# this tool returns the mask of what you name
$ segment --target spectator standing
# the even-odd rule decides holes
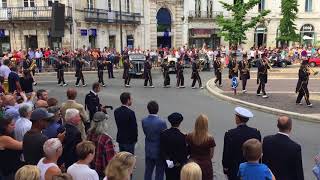
[[[57,138],[51,138],[53,139],[49,139],[44,143],[43,148],[43,150],[45,154],[45,157],[41,159],[40,160],[37,165],[40,171],[40,180],[52,180],[52,177],[61,173],[61,171],[58,166],[57,163],[57,162],[59,158],[62,154],[62,150],[63,152],[61,141]]]
[[[291,140],[289,135],[292,129],[292,121],[289,117],[283,116],[278,117],[278,122],[277,126],[279,130],[277,134],[265,137],[263,140],[263,161],[271,170],[275,174],[276,179],[283,180],[302,180],[304,179],[301,150],[301,146],[292,140]]]
[[[211,158],[212,160],[214,153],[214,148],[216,145],[214,139],[208,132],[208,117],[202,114],[196,119],[194,130],[192,133],[188,134],[186,139],[189,146],[190,152],[190,160],[194,161],[195,162],[201,167],[202,173],[202,179],[207,180],[212,180],[213,178],[213,170]]]
[[[155,177],[156,180],[163,180],[165,169],[165,163],[164,159],[160,157],[160,135],[163,130],[167,129],[167,127],[166,122],[157,115],[159,110],[159,106],[157,102],[155,101],[150,101],[147,106],[147,108],[149,112],[149,116],[145,117],[142,121],[142,126],[145,136],[145,169],[144,180],[152,180],[152,176],[154,169],[155,168],[156,168]]]
[[[19,111],[20,117],[17,121],[16,120],[14,133],[15,135],[15,139],[18,141],[22,142],[24,137],[25,133],[31,129],[32,123],[30,120],[32,112],[32,106],[26,102],[19,107]]]
[[[132,154],[128,152],[120,152],[116,154],[109,163],[105,171],[106,178],[103,179],[105,180],[129,180],[131,175],[133,172],[136,162],[136,157]]]
[[[252,112],[246,109],[238,106],[235,110],[235,121],[237,128],[232,129],[226,132],[224,138],[224,143],[222,163],[224,169],[224,173],[228,176],[229,180],[239,180],[239,177],[237,177],[237,172],[238,174],[240,164],[246,161],[243,156],[242,147],[243,143],[249,139],[253,138],[261,141],[261,136],[260,131],[254,128],[248,127],[246,123],[248,122],[249,118],[252,118],[253,116]]]
[[[166,171],[165,169],[166,176],[166,180],[176,180],[180,178],[180,172],[183,165],[187,163],[188,150],[186,140],[186,135],[181,132],[179,128],[180,125],[183,120],[183,116],[179,113],[172,113],[172,114],[168,116],[168,121],[170,122],[172,127],[168,129],[163,131],[160,136],[160,152],[163,159],[166,160],[167,166]]]
[[[48,126],[48,119],[53,117],[53,114],[50,113],[49,114],[47,110],[43,108],[39,108],[39,109],[34,110],[31,115],[31,119],[32,125],[31,129],[24,135],[23,140],[23,152],[24,158],[26,163],[32,165],[36,165],[43,156],[44,158],[43,145],[48,138],[40,132]]]
[[[76,148],[76,154],[78,155],[79,159],[78,161],[68,168],[67,173],[71,175],[75,180],[99,180],[99,177],[96,171],[92,169],[90,169],[89,165],[92,161],[94,159],[95,153],[95,147],[93,143],[89,141],[84,141],[80,143],[79,143]]]
[[[114,115],[118,131],[117,134],[117,141],[119,144],[119,150],[122,151],[126,151],[131,153],[134,154],[135,147],[136,141],[137,143],[138,132],[136,119],[135,112],[129,108],[132,104],[133,100],[130,93],[126,92],[125,92],[120,95],[120,100],[122,104],[122,106],[121,106],[114,111]]]
[[[36,167],[38,166],[30,165],[26,165],[22,167],[16,172],[15,176],[15,180],[40,180],[40,170]]]
[[[58,100],[55,98],[49,98],[47,102],[48,103],[48,107],[57,106],[58,106]]]
[[[262,146],[260,142],[256,139],[248,139],[243,145],[243,154],[247,162],[241,163],[239,167],[238,177],[243,180],[252,180],[250,179],[259,180],[275,180],[275,179],[272,173],[268,167],[264,164],[260,164],[259,162],[262,156]]]
[[[15,173],[22,165],[20,158],[22,147],[22,143],[18,141],[15,140],[12,136],[14,129],[15,125],[13,119],[9,117],[5,117],[0,119],[0,172],[0,180],[4,179],[9,178],[7,179],[13,178]]]
[[[102,112],[96,112],[93,118],[92,125],[88,132],[88,140],[93,142],[95,144],[96,148],[95,158],[94,159],[91,167],[95,169],[100,177],[104,177],[104,171],[106,167],[112,158],[114,157],[115,153],[114,145],[111,136],[108,135],[107,130],[108,129],[107,120],[109,116]]]
[[[191,162],[183,166],[182,170],[181,171],[181,176],[180,180],[204,180],[206,179],[202,179],[202,172],[200,167],[197,163],[193,162]]]
[[[66,111],[68,109],[69,109],[73,108],[78,110],[81,118],[79,125],[77,125],[77,127],[81,133],[81,135],[82,139],[86,139],[86,133],[84,123],[87,123],[88,121],[88,116],[83,105],[76,102],[77,92],[77,90],[73,88],[71,88],[67,90],[67,96],[68,100],[61,105],[61,111],[62,117],[65,117]]]
[[[9,88],[8,79],[9,74],[11,71],[9,67],[8,67],[10,63],[10,60],[9,59],[5,59],[3,62],[3,63],[0,67],[0,80],[1,84],[3,87],[4,92],[8,92]]]
[[[20,93],[22,90],[20,83],[20,78],[17,71],[18,71],[17,67],[16,66],[12,66],[14,67],[11,67],[11,72],[10,72],[8,77],[9,89],[9,93],[13,93],[15,92]]]
[[[64,149],[64,150],[59,162],[64,163],[65,168],[67,168],[77,161],[78,157],[76,153],[76,145],[82,141],[81,136],[81,134],[77,127],[77,125],[81,122],[81,118],[79,114],[79,110],[71,108],[66,110],[65,121],[66,125],[65,126],[65,137],[63,142],[62,142]]]
[[[58,122],[62,119],[61,118],[60,108],[56,106],[53,106],[48,108],[48,112],[53,114],[54,116],[48,120],[49,124],[47,128],[42,131],[44,132],[41,132],[49,138],[56,138],[58,135],[58,130],[61,126],[62,125]]]

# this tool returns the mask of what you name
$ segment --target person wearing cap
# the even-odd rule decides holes
[[[228,130],[225,134],[224,139],[224,143],[222,163],[223,167],[224,173],[228,176],[229,180],[239,180],[239,176],[238,178],[237,175],[239,169],[239,165],[245,161],[242,150],[242,146],[244,142],[248,140],[253,138],[261,141],[261,136],[260,131],[254,128],[247,126],[247,123],[250,118],[253,118],[253,113],[245,108],[239,107],[235,107],[235,122],[237,126],[236,128]]]
[[[23,153],[25,160],[26,163],[32,165],[36,165],[43,156],[44,156],[43,147],[44,142],[49,138],[40,132],[48,126],[48,120],[54,116],[52,113],[48,113],[47,109],[42,108],[38,108],[33,111],[31,115],[30,119],[32,123],[31,129],[24,135],[23,140]]]
[[[146,88],[149,81],[149,86],[150,88],[154,88],[153,84],[152,79],[151,73],[152,65],[149,59],[146,59],[144,63],[144,87]]]
[[[64,75],[64,70],[67,65],[67,63],[63,60],[62,56],[59,55],[58,59],[55,64],[55,67],[57,71],[58,83],[58,85],[63,86],[67,86],[67,83],[65,82]]]
[[[268,97],[265,90],[265,85],[267,84],[268,74],[268,69],[270,69],[271,68],[268,61],[269,61],[266,57],[266,55],[264,54],[262,54],[262,58],[260,59],[258,65],[257,64],[258,71],[257,76],[257,82],[259,85],[257,91],[257,96],[262,96],[264,98],[268,98]],[[262,90],[262,94],[260,93]]]
[[[104,171],[106,167],[115,154],[115,151],[112,137],[108,134],[108,126],[107,121],[109,117],[108,115],[103,112],[99,111],[95,113],[92,121],[92,125],[88,131],[88,140],[94,143],[96,147],[95,156],[92,162],[91,167],[97,171],[98,175],[102,178],[104,177]]]
[[[48,112],[54,114],[54,116],[53,117],[49,119],[49,124],[47,128],[42,131],[42,133],[48,137],[49,139],[52,138],[56,138],[58,134],[58,130],[61,126],[62,125],[58,123],[61,121],[61,116],[60,107],[56,106],[53,106],[48,108]]]
[[[306,60],[301,63],[301,64],[298,75],[299,79],[297,83],[296,89],[296,93],[299,93],[296,100],[296,104],[302,105],[301,101],[304,96],[306,103],[308,107],[312,107],[312,105],[310,101],[308,86],[309,79],[310,73],[310,71],[308,67],[307,68],[308,62],[307,60]]]
[[[219,87],[223,86],[222,85],[222,71],[224,67],[222,66],[224,66],[222,62],[221,63],[221,58],[220,54],[217,54],[216,59],[215,58],[213,66],[214,68],[216,78],[214,82],[215,82],[216,85],[218,81],[219,84]]]
[[[166,161],[166,168],[165,172],[166,176],[166,180],[175,180],[180,179],[180,172],[184,164],[186,164],[188,160],[187,158],[188,154],[188,150],[186,140],[186,135],[180,131],[179,127],[181,123],[183,120],[183,116],[179,113],[175,112],[168,116],[168,120],[172,127],[161,132],[160,137],[160,154],[162,158]]]
[[[198,80],[199,86],[199,88],[203,89],[202,84],[201,78],[199,72],[201,70],[200,63],[201,63],[199,57],[198,59],[198,55],[197,54],[195,59],[194,57],[194,60],[192,62],[192,72],[191,79],[193,79],[192,84],[192,89],[195,89],[196,88],[195,85]]]
[[[176,65],[176,75],[177,81],[176,88],[182,88],[186,87],[184,85],[184,77],[183,73],[184,67],[182,58],[178,59],[178,61]]]
[[[229,63],[228,65],[229,71],[229,79],[232,79],[234,77],[238,77],[238,67],[237,56],[235,52],[233,53],[232,54],[232,59]]]

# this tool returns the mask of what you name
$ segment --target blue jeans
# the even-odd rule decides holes
[[[155,173],[155,180],[163,180],[164,178],[165,167],[165,163],[163,159],[154,159],[147,157],[146,156],[145,163],[145,169],[144,180],[152,180],[152,175],[155,168],[156,168]]]
[[[119,144],[119,150],[120,152],[124,151],[129,152],[132,154],[134,154],[135,150],[135,143],[131,144]]]

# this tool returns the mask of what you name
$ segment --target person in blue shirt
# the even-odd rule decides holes
[[[239,168],[238,177],[242,180],[275,180],[275,178],[273,174],[269,168],[264,164],[260,164],[259,161],[261,159],[262,155],[262,144],[256,139],[249,139],[242,146],[244,158],[248,161],[240,164]]]
[[[48,112],[54,114],[54,115],[49,121],[49,126],[41,132],[45,135],[50,139],[51,138],[56,138],[59,133],[58,130],[61,126],[61,124],[59,124],[59,122],[61,118],[60,108],[57,106],[53,106],[48,108]]]
[[[142,126],[145,136],[145,162],[146,166],[145,169],[144,180],[152,180],[152,175],[155,168],[156,168],[155,176],[155,180],[163,180],[164,178],[164,174],[166,166],[165,165],[165,161],[164,159],[160,157],[160,135],[163,130],[167,129],[167,126],[165,121],[157,115],[159,108],[159,104],[155,101],[150,101],[147,106],[148,112],[149,110],[149,115],[142,120]]]

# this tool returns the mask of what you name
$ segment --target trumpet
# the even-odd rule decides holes
[[[307,68],[307,72],[315,76],[319,74],[319,71],[315,70],[310,67],[310,65],[307,65],[306,68]]]
[[[36,70],[35,69],[37,66],[35,60],[31,60],[32,62],[29,68],[29,72],[30,71]]]

